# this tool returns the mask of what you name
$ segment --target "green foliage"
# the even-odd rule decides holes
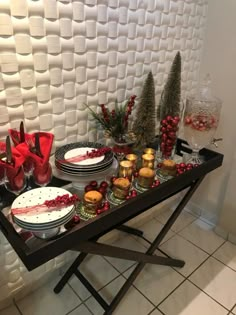
[[[136,117],[133,127],[133,131],[135,134],[137,139],[136,144],[137,147],[143,146],[148,143],[149,143],[154,139],[155,135],[155,89],[153,76],[150,71],[145,82],[140,99],[137,110]]]
[[[131,115],[134,104],[135,106],[135,101],[136,95],[132,95],[128,100],[121,104],[115,103],[115,107],[112,111],[106,106],[104,104],[100,105],[101,107],[101,112],[97,113],[88,106],[89,105],[83,104],[90,110],[91,114],[95,120],[104,130],[109,136],[115,139],[118,139],[127,132],[128,128],[128,120],[130,115]]]
[[[162,93],[160,102],[157,111],[157,117],[159,120],[168,115],[174,116],[179,115],[180,110],[181,94],[181,57],[180,52],[177,52],[177,53],[173,61],[168,78]]]

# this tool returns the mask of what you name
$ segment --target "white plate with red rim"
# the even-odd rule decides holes
[[[70,196],[73,196],[70,192],[62,188],[54,187],[39,187],[41,188],[36,188],[26,192],[17,197],[14,201],[11,208],[25,208],[43,204],[47,200],[54,200],[57,196],[61,196],[67,194]],[[68,216],[74,210],[74,204],[69,206],[65,207],[59,209],[46,211],[44,212],[34,211],[30,214],[25,213],[21,214],[13,215],[13,220],[15,216],[18,222],[20,222],[32,225],[34,224],[43,226],[45,224],[51,223],[52,225],[63,218]]]

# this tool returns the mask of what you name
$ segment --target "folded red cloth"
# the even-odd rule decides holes
[[[28,157],[32,158],[34,161],[36,166],[40,166],[42,167],[49,162],[50,154],[54,137],[54,135],[50,133],[44,132],[39,132],[40,137],[40,149],[43,157],[40,157],[34,153],[30,151],[30,147],[35,144],[35,134],[25,134],[25,142],[23,143],[17,144],[15,140],[15,135],[16,131],[10,128],[9,133],[13,141],[16,145],[17,150],[27,158]],[[20,133],[18,131],[18,137],[20,137]]]
[[[25,159],[24,155],[19,152],[16,148],[13,147],[11,148],[12,152],[12,159],[13,163],[11,164],[5,162],[4,160],[0,159],[0,168],[1,170],[5,170],[5,174],[8,180],[12,190],[16,191],[20,189],[21,189],[24,184],[24,173],[22,167],[21,167],[25,160]],[[6,146],[4,142],[0,142],[0,150],[2,151],[6,151]]]

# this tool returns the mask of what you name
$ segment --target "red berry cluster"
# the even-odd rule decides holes
[[[99,184],[101,185],[98,185],[98,182],[94,180],[89,183],[89,184],[85,186],[84,191],[87,192],[92,190],[96,190],[100,192],[103,196],[105,196],[107,191],[108,185],[109,184],[105,181],[103,181]]]
[[[176,116],[172,117],[173,116],[169,115],[165,117],[167,118],[162,119],[160,128],[161,134],[161,138],[160,149],[162,153],[165,158],[169,158],[171,156],[172,150],[176,141],[177,137],[178,125],[180,120],[180,116]]]
[[[130,190],[130,191],[128,196],[126,196],[126,200],[128,200],[136,197],[137,195],[137,191],[134,189]]]
[[[176,164],[176,174],[177,176],[182,174],[187,171],[192,170],[194,168],[199,166],[199,164],[185,163],[179,163],[181,164]]]
[[[43,203],[48,207],[52,207],[63,206],[69,206],[74,204],[79,201],[80,201],[79,197],[75,194],[74,193],[71,197],[69,194],[64,194],[66,195],[58,196],[54,199],[50,200],[47,200]]]
[[[110,209],[110,203],[108,201],[104,201],[104,202],[101,208],[97,209],[97,211],[96,211],[98,215]]]
[[[117,117],[120,115],[120,111],[118,112],[114,109],[110,112],[108,108],[104,105],[106,104],[101,104],[102,116],[104,120],[107,124],[111,124],[110,128],[111,127],[113,127],[112,125],[114,121],[118,118],[120,119],[120,117]],[[135,101],[136,95],[132,95],[129,100],[126,106],[125,112],[123,117],[122,125],[123,123],[125,128],[126,127],[128,126],[128,119],[132,112],[132,110],[135,104]]]
[[[99,157],[104,155],[108,152],[112,150],[110,149],[112,148],[106,147],[98,149],[93,149],[93,150],[89,152],[87,150],[86,155],[86,157],[89,158],[94,158]]]
[[[189,126],[194,129],[200,131],[206,131],[211,129],[212,128],[216,128],[217,126],[217,121],[214,116],[204,115],[200,114],[202,115],[191,115],[185,116],[184,123],[187,126]]]
[[[135,101],[136,95],[132,95],[134,96],[131,96],[128,102],[125,113],[124,120],[124,127],[127,128],[128,126],[128,119],[132,112],[133,108],[135,104]]]
[[[152,184],[151,188],[154,188],[160,185],[160,181],[158,180],[154,180],[153,184]]]
[[[79,223],[80,223],[80,219],[79,215],[74,215],[72,219],[67,223],[65,224],[65,228],[68,229],[70,229]]]

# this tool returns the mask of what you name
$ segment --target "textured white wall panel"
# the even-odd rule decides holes
[[[180,50],[183,62],[182,73],[182,81],[183,95],[196,87],[207,7],[207,0],[97,0],[0,0],[0,7],[0,120],[0,140],[5,138],[8,128],[18,128],[21,120],[25,121],[26,128],[30,132],[37,130],[52,131],[55,135],[54,148],[69,142],[84,140],[95,140],[103,136],[101,132],[96,133],[94,122],[87,112],[84,103],[92,105],[95,111],[98,104],[124,100],[133,94],[140,95],[147,73],[152,70],[155,82],[157,103],[166,80],[173,59],[177,51]],[[42,273],[47,272],[64,262],[62,257],[55,259],[34,272],[33,276],[28,274],[5,239],[0,237],[0,263],[3,271],[0,280],[0,300],[23,287],[27,283],[39,278]]]

